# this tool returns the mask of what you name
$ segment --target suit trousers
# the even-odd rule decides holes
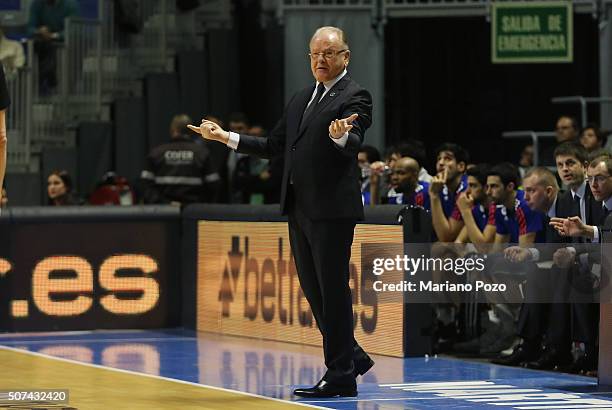
[[[355,385],[354,367],[354,360],[364,360],[369,358],[354,339],[353,326],[353,316],[351,292],[349,285],[349,263],[356,220],[349,219],[312,220],[306,216],[294,199],[290,184],[288,199],[289,237],[301,288],[310,305],[323,339],[324,358],[327,369],[324,380],[339,385]]]
[[[541,269],[537,268],[528,273],[525,291],[525,302],[521,309],[518,322],[518,335],[537,344],[542,341],[548,346],[561,351],[565,350],[569,351],[571,342],[570,333],[570,308],[569,299],[570,287],[569,270],[555,267],[551,269]]]

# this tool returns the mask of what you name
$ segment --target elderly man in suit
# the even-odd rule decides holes
[[[612,227],[612,218],[609,214],[612,207],[612,159],[607,154],[591,161],[588,167],[587,178],[593,195],[596,200],[601,201],[600,216],[594,223],[587,220],[586,224],[579,216],[567,218],[552,218],[551,223],[561,235],[575,237],[583,237],[595,243],[600,242],[604,229]],[[572,321],[574,329],[574,340],[585,342],[585,355],[567,371],[589,373],[596,371],[597,367],[598,354],[596,345],[599,316],[599,305],[591,303],[575,303],[572,307]]]
[[[372,101],[370,93],[350,78],[347,72],[350,56],[348,41],[343,31],[335,27],[322,27],[317,29],[310,41],[310,64],[316,83],[296,93],[289,102],[282,117],[267,138],[227,132],[214,123],[204,120],[199,127],[190,127],[207,139],[219,141],[239,152],[269,158],[282,153],[285,159],[281,190],[281,211],[288,215],[290,242],[295,258],[300,284],[309,303],[322,336],[326,370],[323,379],[313,387],[295,389],[294,394],[305,397],[349,397],[357,395],[355,376],[364,374],[374,363],[354,339],[351,294],[349,286],[349,260],[355,225],[363,216],[357,155],[372,117]]]

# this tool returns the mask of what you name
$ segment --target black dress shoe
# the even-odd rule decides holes
[[[559,370],[563,372],[570,373],[587,375],[591,375],[597,371],[598,365],[598,360],[597,355],[584,354],[575,361],[569,365],[565,366],[560,366]]]
[[[524,363],[534,360],[538,357],[538,349],[534,347],[524,344],[519,344],[513,351],[510,355],[503,357],[498,358],[491,361],[494,364],[510,366],[520,366]]]
[[[324,380],[321,380],[318,384],[311,388],[299,388],[294,390],[293,394],[300,397],[317,398],[344,397],[357,397],[357,390],[355,385],[351,386],[341,386],[335,385]]]
[[[354,374],[356,378],[359,375],[364,375],[371,368],[372,368],[375,363],[370,357],[366,357],[365,359],[357,361],[354,361]]]
[[[542,355],[538,360],[526,363],[525,367],[532,369],[541,370],[552,370],[566,366],[572,363],[572,357],[569,351],[561,351],[555,348],[547,348]]]

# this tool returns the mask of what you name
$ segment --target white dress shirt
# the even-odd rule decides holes
[[[336,83],[342,79],[347,73],[346,68],[342,73],[332,80],[323,83],[325,88],[325,90],[321,97],[320,101]],[[229,140],[227,146],[232,149],[236,150],[240,141],[240,137],[237,133],[230,131],[229,134]],[[332,141],[341,147],[344,148],[348,139],[348,132],[345,132],[345,134],[339,138],[336,139],[331,137]],[[313,93],[306,108],[312,103],[316,95],[317,89],[319,82],[317,82],[314,89]]]

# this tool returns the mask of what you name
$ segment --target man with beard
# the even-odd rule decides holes
[[[452,219],[458,221],[464,225],[455,242],[464,243],[470,242],[476,244],[492,243],[495,237],[495,226],[488,223],[489,219],[489,215],[493,215],[495,211],[495,203],[490,199],[486,193],[486,185],[488,166],[484,164],[480,164],[467,170],[467,190],[458,197],[455,210],[453,210]]]
[[[603,228],[609,228],[612,224],[612,218],[609,217],[609,213],[612,208],[612,160],[607,155],[592,160],[587,169],[587,179],[594,199],[601,202],[599,206],[595,205],[592,211],[598,210],[600,213],[592,212],[591,219],[595,221],[585,223],[581,217],[575,216],[567,218],[552,218],[551,223],[561,235],[572,237],[576,239],[584,238],[595,243],[600,242]],[[596,344],[599,319],[599,306],[594,303],[573,303],[571,307],[572,341],[584,342],[585,348],[584,354],[571,365],[562,369],[571,372],[586,374],[597,371],[598,351]],[[572,263],[576,258],[577,251],[573,248],[569,248],[570,255],[567,262]]]
[[[391,186],[394,190],[395,196],[380,198],[390,204],[404,204],[420,206],[427,210],[430,210],[430,201],[428,193],[428,184],[425,182],[419,182],[418,178],[420,167],[418,163],[415,159],[408,157],[401,157],[395,164],[391,176]]]
[[[467,189],[467,178],[465,174],[466,169],[469,158],[467,152],[459,145],[452,143],[446,143],[438,148],[436,158],[436,167],[437,175],[433,177],[429,187],[429,194],[431,202],[432,222],[437,237],[440,242],[453,242],[457,237],[462,227],[458,221],[451,218],[456,200],[459,194]]]

